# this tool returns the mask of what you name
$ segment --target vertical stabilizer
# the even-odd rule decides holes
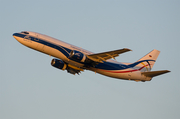
[[[153,50],[149,53],[140,59],[134,64],[138,64],[133,68],[140,70],[142,72],[151,71],[152,68],[155,63],[156,60],[160,52],[161,51],[159,51],[155,49]]]

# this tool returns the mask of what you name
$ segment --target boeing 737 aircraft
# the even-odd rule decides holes
[[[111,59],[116,57],[123,53],[127,52],[132,50],[126,48],[117,50],[100,53],[93,53],[83,49],[75,46],[56,39],[45,35],[34,32],[24,31],[22,32],[13,34],[13,37],[22,44],[28,47],[41,52],[49,55],[55,57],[51,62],[52,66],[62,70],[67,70],[68,73],[74,74],[78,74],[82,71],[86,70],[90,70],[106,76],[121,79],[139,81],[143,81],[141,82],[150,81],[153,77],[166,73],[171,71],[166,70],[156,71],[151,71],[152,68],[160,52],[160,51],[154,49],[149,53],[137,61],[133,63],[121,63]]]

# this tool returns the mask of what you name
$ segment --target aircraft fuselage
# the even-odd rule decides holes
[[[74,71],[75,73],[81,71],[85,69],[93,71],[103,75],[115,78],[122,79],[140,81],[150,81],[151,79],[152,78],[141,74],[142,69],[148,70],[147,68],[148,64],[146,65],[142,65],[143,63],[141,61],[133,63],[134,64],[126,63],[122,63],[112,60],[103,61],[102,63],[91,63],[83,61],[86,59],[82,59],[81,61],[72,59],[71,57],[72,51],[79,53],[80,56],[81,52],[85,57],[94,53],[67,43],[64,42],[46,35],[40,34],[35,32],[31,32],[27,31],[29,32],[25,32],[15,33],[14,32],[13,37],[22,44],[28,47],[38,51],[54,57],[60,59],[64,62],[66,67],[65,67],[68,71],[68,67],[73,70],[69,72],[70,73]],[[139,65],[142,64],[138,67],[134,67]],[[154,60],[150,60],[148,61],[152,61]]]

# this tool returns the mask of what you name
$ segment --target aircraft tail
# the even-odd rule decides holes
[[[155,49],[153,50],[149,53],[140,59],[136,62],[130,65],[132,67],[142,72],[144,72],[151,71],[151,70],[154,65],[157,58],[160,52],[161,51],[159,51]]]
[[[155,49],[153,50],[149,53],[140,59],[138,61],[134,63],[129,65],[131,67],[132,67],[137,70],[141,71],[141,74],[147,77],[150,77],[150,81],[153,77],[160,75],[170,72],[169,70],[153,71],[151,71],[152,67],[153,67],[158,56],[160,52],[161,51],[159,51]]]

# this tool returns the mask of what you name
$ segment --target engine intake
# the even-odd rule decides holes
[[[56,59],[52,59],[51,64],[52,66],[62,70],[65,70],[67,68],[67,64],[65,64],[62,60]]]

